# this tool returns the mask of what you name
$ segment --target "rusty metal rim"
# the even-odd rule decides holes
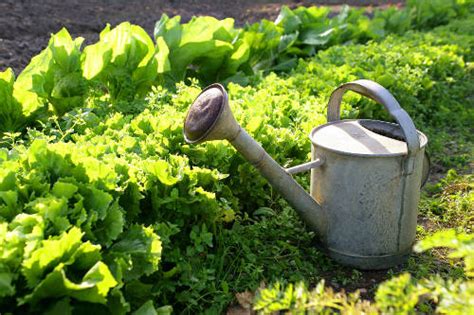
[[[371,121],[379,123],[386,124],[394,126],[398,126],[400,125],[384,121],[367,119],[347,119],[345,120],[341,120],[329,122],[323,125],[321,125],[312,129],[309,135],[309,137],[313,145],[323,148],[331,152],[337,153],[343,155],[349,156],[370,157],[387,157],[406,156],[408,153],[390,153],[378,154],[356,153],[352,153],[331,148],[322,145],[317,143],[314,138],[314,133],[319,130],[330,125],[340,123],[346,121]],[[418,130],[416,130],[420,138],[420,149],[425,147],[428,142],[426,135]]]

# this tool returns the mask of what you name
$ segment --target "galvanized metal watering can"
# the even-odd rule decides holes
[[[417,218],[417,208],[421,186],[428,176],[429,160],[424,153],[428,138],[416,129],[411,119],[391,94],[379,84],[368,80],[359,80],[341,85],[331,95],[328,106],[328,123],[313,129],[310,134],[312,145],[312,162],[285,169],[272,159],[265,151],[235,120],[229,106],[227,93],[221,85],[214,84],[204,89],[191,106],[184,123],[184,135],[187,142],[193,144],[211,140],[226,139],[256,168],[299,214],[309,227],[319,234],[321,242],[331,257],[340,263],[362,269],[385,269],[401,263],[409,256],[415,237]],[[385,107],[398,124],[374,120],[340,120],[340,106],[343,95],[348,89],[372,99]],[[311,170],[311,191],[309,195],[293,178],[292,174]]]

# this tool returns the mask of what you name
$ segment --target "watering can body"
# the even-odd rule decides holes
[[[185,138],[188,143],[197,143],[218,139],[226,139],[251,163],[290,204],[311,229],[317,232],[320,242],[331,257],[340,263],[361,269],[385,269],[401,263],[409,256],[415,238],[418,202],[422,183],[427,176],[427,161],[424,151],[427,141],[426,136],[417,131],[411,119],[389,92],[375,82],[367,80],[359,80],[342,85],[332,93],[328,107],[328,123],[313,129],[310,135],[312,146],[312,161],[301,165],[285,169],[272,159],[265,151],[235,120],[230,110],[227,94],[221,85],[211,85],[203,91],[193,104],[186,118],[184,129]],[[342,96],[348,89],[366,96],[383,105],[398,124],[372,120],[339,120],[339,113]],[[309,194],[293,179],[292,174],[311,170],[311,186]]]
[[[423,146],[414,157],[413,171],[409,174],[403,171],[403,167],[406,162],[406,155],[397,153],[377,154],[370,152],[362,153],[356,151],[366,151],[347,147],[340,151],[322,144],[315,139],[319,130],[312,130],[312,160],[324,159],[324,164],[311,170],[311,195],[321,207],[326,219],[326,225],[321,241],[330,256],[340,263],[363,269],[384,269],[404,262],[410,253],[415,238],[419,197],[423,171],[425,137],[420,134]],[[345,121],[337,124],[348,125],[358,124],[362,121]],[[366,121],[391,128],[391,124],[384,122]],[[325,124],[322,128],[329,127]]]
[[[324,160],[323,165],[311,169],[311,195],[321,207],[326,219],[326,227],[322,241],[330,256],[340,263],[364,269],[383,269],[402,263],[410,253],[415,239],[420,188],[426,177],[425,150],[427,139],[423,133],[417,131],[411,119],[389,92],[377,83],[367,80],[359,80],[344,84],[332,93],[328,106],[328,123],[313,129],[310,135],[312,146],[312,160]],[[364,95],[383,105],[397,124],[373,120],[340,120],[340,106],[343,94],[349,90]]]

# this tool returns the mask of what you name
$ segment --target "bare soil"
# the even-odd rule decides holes
[[[331,5],[337,11],[343,3],[356,6],[386,6],[390,4],[402,4],[402,0],[356,0],[342,1],[330,0],[320,1],[298,0],[96,0],[1,0],[0,5],[0,71],[11,66],[17,75],[28,63],[31,58],[42,50],[47,44],[51,34],[58,31],[65,26],[74,37],[82,36],[86,39],[86,43],[97,41],[99,32],[109,23],[113,26],[124,21],[129,21],[145,28],[148,33],[152,34],[155,22],[165,13],[171,16],[180,15],[184,23],[193,16],[210,15],[220,19],[231,17],[236,20],[236,25],[255,22],[264,18],[272,20],[276,18],[282,5],[293,7],[300,5]]]

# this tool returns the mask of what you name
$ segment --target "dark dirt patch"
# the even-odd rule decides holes
[[[2,0],[0,4],[0,71],[11,66],[17,74],[28,64],[31,58],[42,50],[47,44],[51,33],[59,31],[62,27],[66,27],[74,37],[82,36],[86,39],[86,43],[97,41],[99,32],[109,23],[113,26],[123,21],[129,21],[145,28],[151,35],[156,21],[165,13],[169,15],[181,15],[183,23],[195,15],[210,15],[220,19],[231,17],[236,20],[236,25],[242,25],[246,22],[254,22],[264,18],[273,20],[277,16],[281,6],[285,4],[294,7],[301,5],[319,5],[324,4],[333,5],[336,11],[342,3],[360,6],[381,6],[393,3],[401,3],[401,0],[355,0],[345,1],[327,0],[323,1],[295,0],[179,0],[102,0],[98,1],[86,0]]]

